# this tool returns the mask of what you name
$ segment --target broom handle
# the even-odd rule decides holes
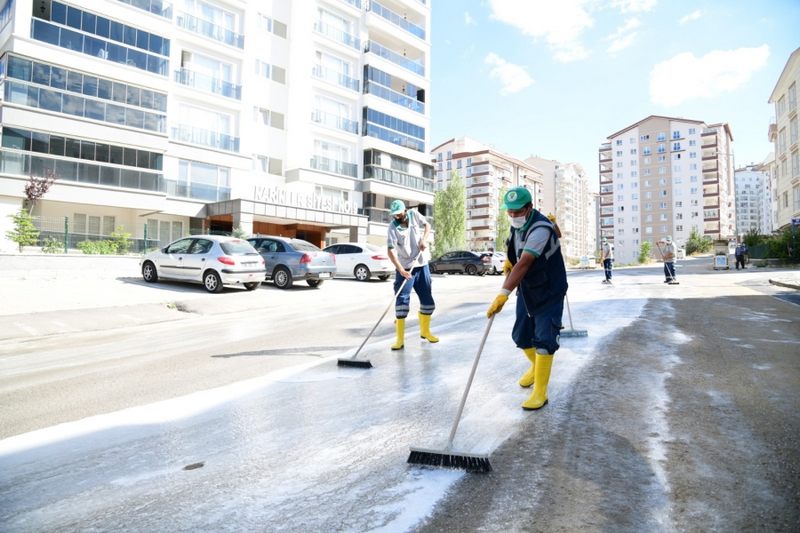
[[[394,294],[392,299],[377,322],[361,344],[351,359],[355,359],[363,348],[367,342],[384,318],[409,279],[405,277],[397,291]],[[421,254],[421,251],[413,260],[411,267],[413,269]]]
[[[565,301],[567,306],[568,314],[570,325],[570,330],[574,330],[569,303],[568,297],[566,293],[565,294]]]
[[[457,429],[474,376],[477,368],[480,357],[492,325],[495,315],[492,315],[489,319],[472,366],[471,370],[455,419],[451,430],[446,448],[448,449],[452,446]]]

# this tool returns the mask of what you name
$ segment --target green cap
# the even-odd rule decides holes
[[[532,202],[532,198],[529,190],[524,187],[515,187],[506,192],[504,198],[504,202],[501,208],[504,209],[517,210]]]
[[[666,238],[666,242],[672,242],[672,236],[670,235],[669,234]]]
[[[390,205],[390,215],[394,216],[403,212],[406,211],[406,207],[404,203],[400,200],[394,200]]]

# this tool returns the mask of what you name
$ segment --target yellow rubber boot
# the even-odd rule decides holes
[[[399,350],[404,348],[404,332],[405,318],[399,318],[395,320],[396,328],[396,342],[391,346],[391,350]]]
[[[547,394],[547,386],[549,381],[553,359],[553,355],[540,354],[537,352],[535,366],[535,376],[534,389],[532,394],[522,405],[523,409],[530,410],[535,410],[541,408],[548,403]]]
[[[432,343],[436,343],[439,342],[439,338],[432,335],[430,329],[431,315],[419,313],[420,333],[420,337],[425,339]]]
[[[536,352],[535,348],[522,349],[525,355],[531,363],[530,368],[523,374],[519,380],[519,385],[525,388],[529,387],[534,384],[535,378],[535,374]]]

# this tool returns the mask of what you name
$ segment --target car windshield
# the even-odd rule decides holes
[[[321,249],[314,245],[306,241],[298,239],[294,239],[290,241],[291,246],[296,250],[301,251],[321,251]]]
[[[225,254],[230,255],[258,255],[258,253],[249,242],[237,239],[237,240],[225,241],[220,243],[221,247]]]

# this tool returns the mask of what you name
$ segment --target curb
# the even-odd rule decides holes
[[[800,290],[800,283],[795,282],[795,283],[777,280],[773,279],[769,279],[770,284],[791,289]]]

